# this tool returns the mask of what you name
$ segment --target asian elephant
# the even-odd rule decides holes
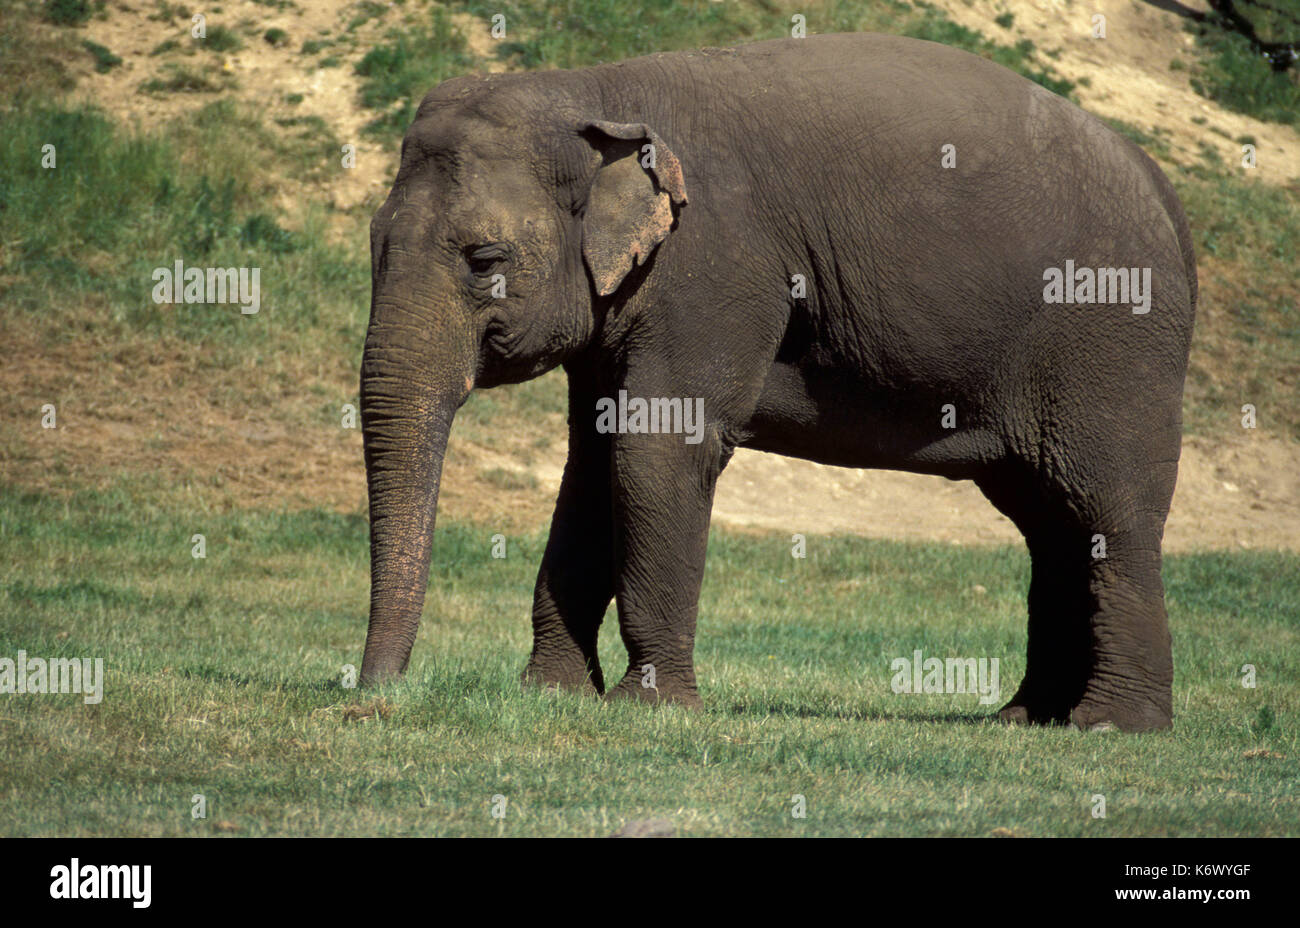
[[[403,672],[412,650],[425,596],[443,456],[454,415],[473,389],[523,381],[562,365],[567,375],[569,452],[533,604],[534,646],[522,678],[530,684],[606,692],[596,648],[598,625],[613,598],[631,665],[608,695],[699,705],[692,652],[715,482],[738,446],[844,466],[898,469],[973,481],[1023,532],[1032,560],[1026,677],[1000,716],[1007,721],[1146,731],[1172,724],[1172,658],[1161,574],[1161,542],[1180,456],[1181,404],[1198,284],[1188,224],[1171,183],[1140,149],[1064,99],[989,61],[939,44],[861,33],[769,41],[737,48],[661,54],[579,70],[459,77],[428,93],[405,137],[395,184],[371,222],[372,306],[360,377],[371,528],[371,602],[362,676],[369,683]],[[695,436],[673,428],[678,408],[703,412]]]

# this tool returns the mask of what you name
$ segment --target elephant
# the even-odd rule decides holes
[[[1198,288],[1189,226],[1171,182],[1139,147],[1063,98],[997,64],[944,45],[884,34],[837,34],[659,54],[581,69],[457,76],[428,92],[404,138],[395,183],[371,222],[372,300],[360,374],[370,524],[371,597],[361,681],[373,685],[405,671],[423,610],[444,453],[455,414],[474,389],[521,382],[562,366],[567,379],[568,455],[535,588],[525,685],[699,707],[693,651],[715,482],[738,446],[852,468],[886,468],[972,481],[1022,532],[1031,559],[1026,672],[1001,721],[1143,732],[1172,725],[1172,649],[1162,581],[1162,540],[1181,453],[1181,404]],[[608,692],[597,655],[597,631],[612,600],[630,663]],[[693,436],[677,423],[677,401],[701,418]]]

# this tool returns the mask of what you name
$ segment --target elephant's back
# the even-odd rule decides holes
[[[678,236],[700,252],[730,260],[724,244],[742,228],[749,253],[783,257],[782,271],[811,273],[823,308],[881,344],[900,345],[898,365],[912,363],[941,343],[982,345],[992,358],[1012,349],[998,339],[1018,338],[1050,316],[1049,330],[1076,326],[1111,338],[1088,307],[1043,307],[1044,270],[1065,267],[1152,267],[1162,311],[1152,314],[1152,328],[1177,331],[1180,346],[1190,332],[1196,271],[1182,211],[1167,180],[1138,147],[1064,98],[997,64],[941,44],[888,35],[853,34],[777,40],[744,46],[650,56],[591,71],[617,77],[612,118],[652,124],[682,163],[690,200]]]
[[[769,40],[732,47],[658,53],[585,70],[616,73],[620,81],[637,74],[654,84],[656,74],[686,70],[702,96],[747,101],[797,121],[801,111],[810,120],[845,115],[897,115],[915,118],[951,108],[1020,114],[1028,108],[1030,94],[1039,86],[1010,70],[971,53],[939,43],[889,34],[847,33]],[[868,102],[879,108],[868,114],[861,107]]]

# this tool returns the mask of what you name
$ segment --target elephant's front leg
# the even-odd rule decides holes
[[[609,697],[700,706],[693,657],[698,602],[704,569],[713,494],[723,457],[716,434],[705,428],[701,443],[687,445],[682,434],[625,434],[614,437],[615,587],[621,634],[629,656],[629,670]]]
[[[571,386],[570,448],[547,545],[536,583],[532,617],[534,636],[532,653],[522,676],[524,684],[604,694],[604,681],[597,654],[597,632],[614,591],[613,571],[609,436],[596,434],[594,401],[575,394]]]

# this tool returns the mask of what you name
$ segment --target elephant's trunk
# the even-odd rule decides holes
[[[371,589],[369,622],[361,675],[361,683],[373,683],[401,674],[408,663],[419,625],[428,579],[431,546],[443,460],[454,414],[472,387],[474,370],[473,341],[443,314],[443,321],[410,300],[383,300],[377,287],[364,351],[360,393],[370,513]]]

